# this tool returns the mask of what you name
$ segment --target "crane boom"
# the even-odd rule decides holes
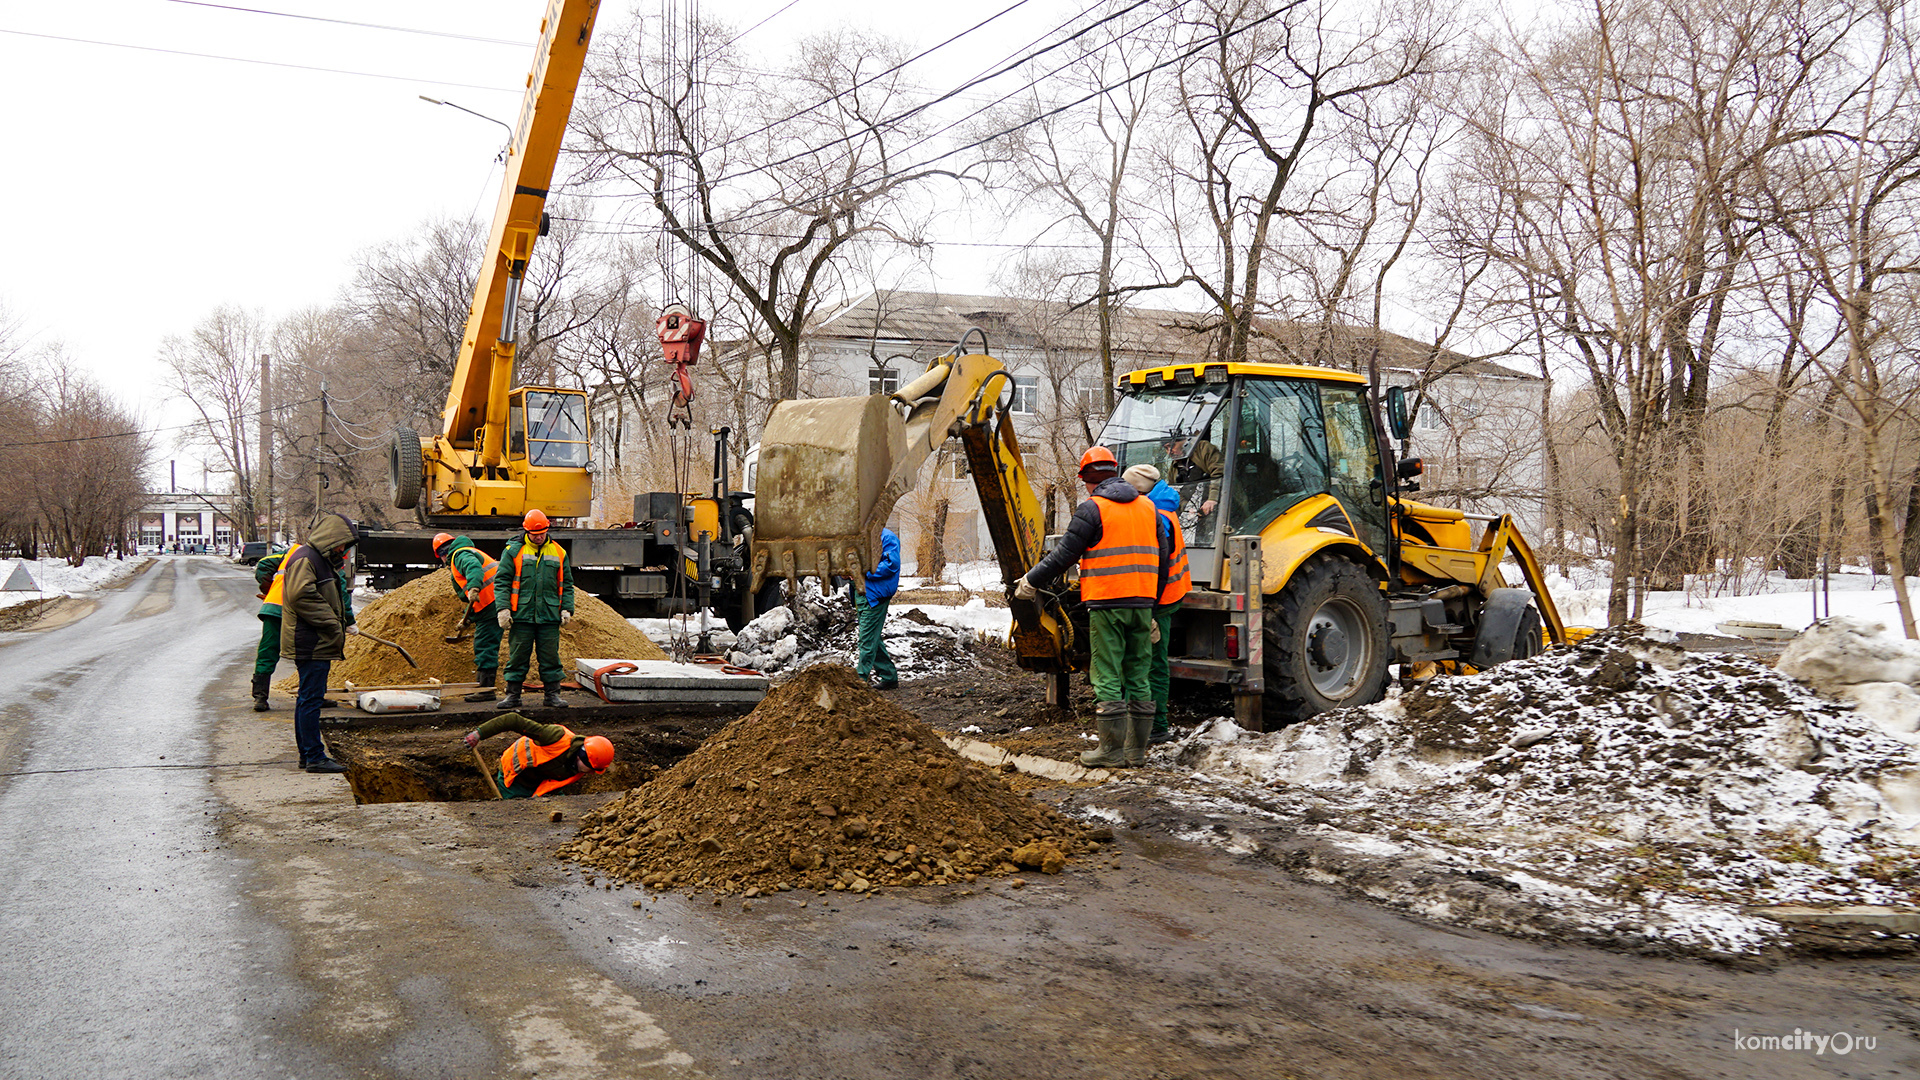
[[[505,449],[509,390],[514,374],[514,317],[520,287],[537,236],[541,235],[545,202],[584,63],[600,0],[550,0],[541,28],[535,60],[507,156],[505,174],[482,269],[476,287],[443,415],[443,437],[456,448],[479,450],[479,464],[493,469],[501,465]]]

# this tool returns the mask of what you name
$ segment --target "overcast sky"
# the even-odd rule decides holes
[[[0,300],[40,341],[55,342],[156,423],[179,422],[181,414],[162,405],[154,368],[161,339],[185,332],[220,303],[261,309],[270,320],[335,299],[358,251],[408,234],[434,216],[491,215],[500,178],[491,165],[504,133],[492,124],[418,100],[423,93],[506,119],[516,112],[545,0],[240,0],[224,5],[165,0],[88,0],[86,4],[11,3],[0,9],[0,87],[4,87],[10,153],[0,179],[9,221],[0,268]],[[899,13],[906,5],[858,0],[746,0],[703,6],[742,31],[770,15],[745,41],[777,56],[791,37],[843,21],[891,32],[925,48],[999,9]],[[1042,0],[995,24],[976,49],[950,48],[917,70],[918,81],[943,86],[1045,32],[1066,9]],[[632,4],[604,0],[599,30],[624,19]],[[978,288],[984,282],[954,280],[947,287]],[[318,20],[381,24],[381,29]]]

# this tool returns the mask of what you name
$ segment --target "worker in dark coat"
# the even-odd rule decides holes
[[[1171,544],[1162,536],[1155,507],[1121,476],[1117,460],[1108,448],[1095,446],[1082,455],[1079,473],[1090,497],[1076,508],[1058,545],[1015,584],[1015,596],[1029,600],[1077,561],[1080,565],[1080,596],[1089,614],[1091,662],[1089,676],[1095,693],[1098,749],[1081,754],[1086,766],[1112,768],[1143,761],[1155,709],[1150,683],[1151,649],[1157,631],[1151,615],[1171,570]]]
[[[889,528],[883,528],[881,554],[873,570],[864,573],[864,585],[855,585],[854,592],[858,614],[857,631],[858,654],[856,673],[877,689],[892,689],[898,686],[897,670],[885,646],[883,630],[890,602],[898,590],[900,571],[900,547],[897,535]]]
[[[523,521],[524,534],[504,549],[495,582],[496,624],[508,634],[508,657],[505,677],[507,692],[499,704],[509,710],[521,707],[521,692],[532,654],[537,650],[540,675],[544,688],[543,706],[564,709],[558,686],[567,674],[562,665],[559,644],[561,627],[573,618],[575,603],[573,573],[565,549],[549,537],[550,521],[538,508],[528,511]]]
[[[325,699],[331,662],[343,659],[345,636],[356,632],[345,570],[350,549],[357,540],[352,522],[338,513],[322,512],[313,519],[306,540],[282,562],[283,616],[281,655],[293,660],[300,679],[294,713],[295,737],[303,770],[318,773],[343,773],[347,768],[330,757],[319,733],[319,712]]]
[[[585,788],[579,781],[588,776],[603,772],[614,762],[614,748],[610,740],[600,736],[579,736],[564,726],[538,723],[517,713],[503,713],[463,736],[467,746],[476,749],[480,741],[507,730],[521,735],[503,753],[493,776],[503,798],[528,798],[544,796],[562,790],[571,795]]]

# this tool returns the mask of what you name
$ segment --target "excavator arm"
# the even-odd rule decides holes
[[[786,401],[776,406],[762,434],[753,547],[754,589],[769,577],[788,579],[790,592],[802,577],[857,577],[876,561],[883,526],[897,501],[913,488],[922,465],[948,438],[957,438],[964,449],[1014,613],[1014,645],[1024,668],[1055,672],[1074,671],[1071,622],[1056,601],[1045,604],[1011,598],[1012,584],[1039,560],[1044,539],[1040,506],[1027,475],[1008,407],[1012,380],[1003,363],[984,352],[961,354],[963,344],[892,395]]]

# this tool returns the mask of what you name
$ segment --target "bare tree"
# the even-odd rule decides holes
[[[852,242],[866,238],[917,244],[915,229],[891,217],[908,191],[955,171],[911,164],[911,150],[924,127],[899,66],[905,55],[896,43],[845,29],[803,39],[780,78],[752,71],[730,46],[731,32],[712,24],[696,24],[684,41],[661,35],[667,50],[648,56],[639,22],[608,35],[589,63],[590,86],[576,115],[576,136],[586,164],[584,178],[609,192],[642,195],[676,247],[667,259],[677,287],[696,293],[702,272],[714,272],[729,285],[749,318],[748,333],[768,360],[773,399],[796,396],[801,380],[801,335],[836,279],[841,253]]]
[[[56,348],[45,353],[38,376],[38,418],[23,456],[39,528],[43,529],[55,554],[77,566],[89,556],[103,555],[122,542],[144,496],[142,476],[152,457],[153,443],[135,415],[112,399],[98,384],[80,374],[70,360]]]
[[[254,521],[260,393],[258,356],[265,351],[266,329],[260,313],[229,306],[217,307],[186,335],[171,335],[163,340],[159,356],[165,371],[163,382],[168,391],[195,411],[200,421],[183,429],[178,439],[180,447],[200,451],[228,477],[228,520],[245,523]]]

